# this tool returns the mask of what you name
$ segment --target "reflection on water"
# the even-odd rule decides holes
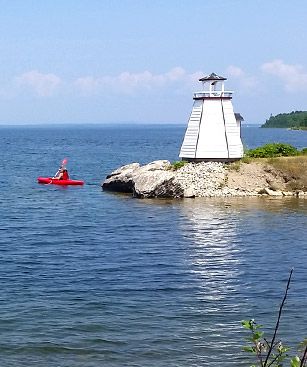
[[[222,317],[226,330],[231,331],[231,326],[237,328],[236,319],[254,317],[269,326],[275,320],[290,268],[295,267],[294,275],[286,311],[280,331],[288,334],[291,329],[296,330],[289,342],[297,342],[297,338],[300,334],[304,336],[306,320],[306,314],[303,310],[306,306],[306,297],[302,296],[307,282],[306,268],[304,264],[307,259],[307,249],[305,239],[307,235],[306,225],[307,203],[306,199],[296,198],[208,198],[192,200],[185,200],[181,203],[180,208],[184,218],[180,223],[180,227],[189,245],[189,255],[188,259],[202,291],[198,296],[205,301],[215,300],[215,305],[209,310],[216,313],[216,317]],[[220,309],[223,313],[231,311],[231,318],[224,317],[219,314]],[[294,328],[293,321],[300,319],[300,324]]]
[[[229,214],[229,208],[225,208],[225,205],[217,205],[213,202],[200,200],[189,201],[191,202],[184,201],[181,208],[186,220],[181,222],[181,227],[184,237],[189,238],[190,248],[189,260],[192,265],[192,271],[200,282],[203,291],[202,298],[209,300],[220,300],[226,297],[232,292],[236,292],[238,284],[236,280],[240,274],[239,266],[240,258],[237,254],[239,251],[237,237],[237,219]]]
[[[182,200],[180,207],[181,217],[179,223],[179,227],[186,244],[186,260],[196,288],[193,297],[199,302],[196,313],[201,313],[202,317],[201,323],[198,327],[198,333],[203,336],[200,344],[203,349],[203,353],[207,356],[204,365],[210,365],[215,362],[208,357],[220,355],[215,361],[228,366],[238,366],[242,364],[238,341],[241,337],[239,327],[246,301],[240,292],[242,270],[240,266],[242,260],[240,254],[241,241],[238,237],[238,218],[232,215],[233,210],[224,200],[218,201],[207,199],[197,199],[195,200]],[[232,358],[226,358],[228,354],[232,354]]]
[[[235,280],[244,273],[249,273],[255,261],[266,263],[273,255],[282,264],[287,263],[290,246],[296,244],[300,250],[304,249],[301,233],[305,231],[305,227],[299,224],[305,222],[307,210],[307,199],[295,198],[265,198],[207,198],[192,200],[183,200],[180,207],[184,219],[180,221],[180,228],[184,236],[190,244],[191,253],[189,259],[194,265],[194,271],[198,278],[210,284],[211,279],[222,281],[224,285],[229,284],[235,284]],[[295,255],[290,258],[295,262]],[[289,264],[289,268],[294,265]]]

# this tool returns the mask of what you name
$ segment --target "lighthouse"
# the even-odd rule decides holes
[[[232,91],[226,91],[224,85],[226,78],[213,73],[198,80],[202,83],[203,90],[199,92],[195,92],[193,97],[194,103],[179,155],[182,160],[191,161],[213,161],[230,162],[242,158],[243,154],[243,147],[241,139],[241,122],[243,119],[239,113],[234,114],[232,103]]]

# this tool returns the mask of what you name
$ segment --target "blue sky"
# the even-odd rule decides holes
[[[270,115],[295,110],[307,110],[307,2],[303,0],[142,0],[0,0],[0,124],[47,123],[98,123],[121,122],[162,123],[186,123],[191,111],[193,92],[200,89],[199,77],[214,72],[227,78],[226,89],[234,91],[233,102],[235,111],[240,112],[248,123],[263,123]]]

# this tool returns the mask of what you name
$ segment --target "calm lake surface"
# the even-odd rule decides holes
[[[294,347],[306,336],[307,306],[307,199],[242,198],[179,200],[139,200],[126,196],[102,192],[100,182],[115,168],[136,161],[143,163],[158,159],[177,160],[186,126],[131,126],[0,127],[0,284],[0,365],[7,367],[99,367],[134,367],[248,366],[247,358],[241,351],[246,335],[240,325],[240,320],[251,318],[267,326],[268,338],[272,332],[290,269],[294,267],[293,279],[281,324],[280,337]],[[244,145],[250,148],[269,142],[287,142],[299,148],[307,147],[307,132],[245,127],[242,133]],[[63,157],[67,157],[71,178],[84,179],[87,183],[82,187],[60,187],[36,184],[36,177],[53,175]]]

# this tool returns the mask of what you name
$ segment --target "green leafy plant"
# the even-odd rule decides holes
[[[280,340],[276,340],[283,308],[286,301],[287,296],[291,280],[293,269],[291,269],[283,299],[281,303],[272,339],[270,341],[266,338],[262,330],[262,325],[258,325],[253,319],[249,320],[243,320],[241,325],[251,333],[247,340],[250,343],[242,349],[249,353],[256,357],[257,364],[253,364],[251,367],[261,366],[262,367],[282,367],[285,360],[289,358],[287,353],[290,348],[283,344]],[[306,367],[307,363],[307,338],[300,345],[301,356],[295,356],[290,359],[290,367]]]
[[[281,143],[270,143],[260,147],[246,151],[245,155],[246,157],[257,158],[268,158],[286,156],[295,156],[299,154],[299,152],[296,148],[289,144]]]
[[[175,171],[181,168],[189,162],[182,160],[184,161],[178,161],[172,162],[170,169]]]

